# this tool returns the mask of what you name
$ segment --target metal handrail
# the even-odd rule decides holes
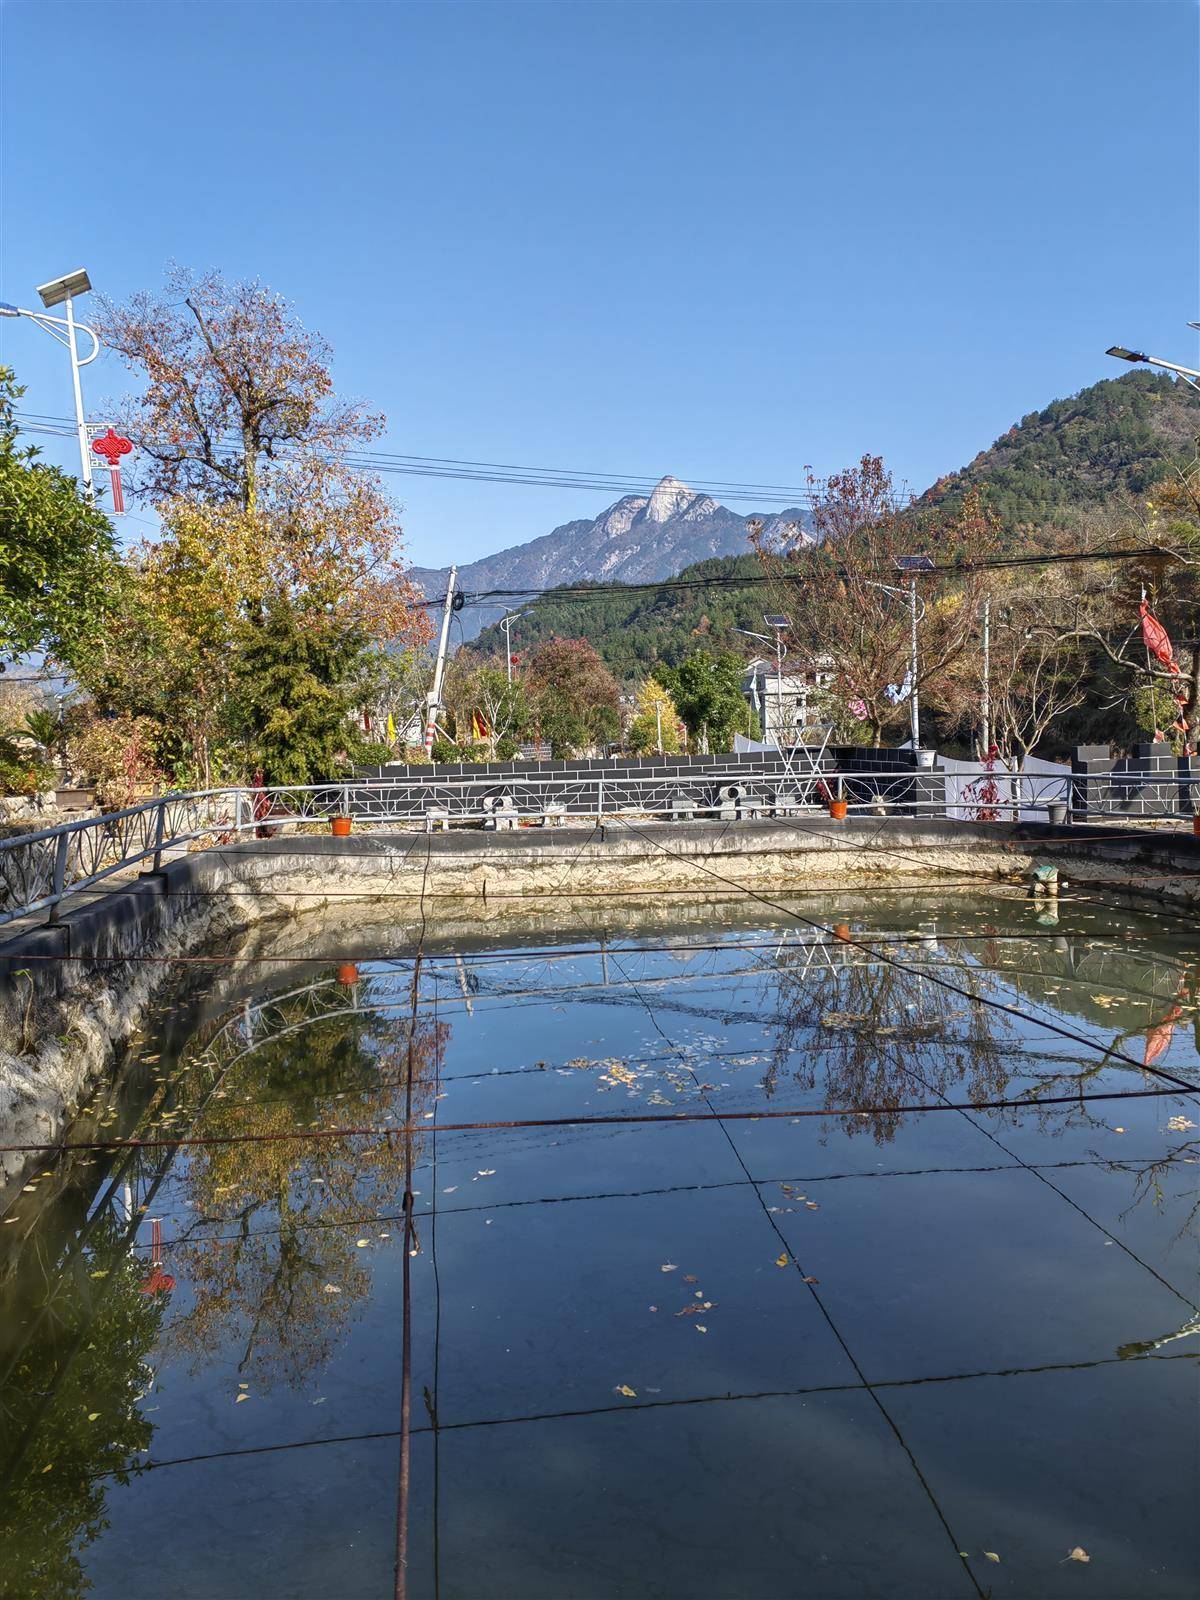
[[[150,872],[160,871],[164,855],[200,841],[328,821],[339,812],[367,824],[487,824],[506,827],[529,821],[603,820],[607,816],[742,819],[761,815],[790,816],[819,812],[833,798],[845,799],[849,812],[908,815],[968,813],[963,821],[1013,821],[1023,812],[1061,806],[1081,817],[1071,774],[982,773],[970,780],[977,791],[947,799],[940,782],[950,775],[938,769],[904,767],[873,772],[791,772],[728,767],[666,777],[634,776],[617,766],[571,775],[488,774],[480,777],[371,777],[304,785],[223,788],[167,793],[130,806],[0,840],[0,925],[49,909],[53,921],[65,896],[150,861]],[[1188,815],[1181,802],[1200,803],[1200,779],[1182,774],[1103,774],[1119,789],[1177,790],[1174,808],[1088,805],[1086,815],[1177,821]],[[940,792],[930,796],[924,785],[935,780]]]

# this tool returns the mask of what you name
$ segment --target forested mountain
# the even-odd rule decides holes
[[[1115,379],[1104,380],[1024,418],[962,470],[938,480],[921,498],[922,505],[955,503],[969,487],[979,487],[1006,530],[1015,535],[1052,523],[1067,510],[1116,505],[1124,500],[1140,498],[1177,463],[1191,458],[1200,429],[1200,393],[1166,374],[1134,369]]]
[[[1101,382],[1024,418],[962,470],[939,480],[918,501],[916,511],[953,510],[967,489],[976,486],[1014,544],[1035,544],[1068,515],[1089,510],[1114,510],[1145,497],[1154,484],[1192,457],[1200,430],[1200,393],[1166,375],[1135,371]],[[619,678],[638,678],[659,659],[673,665],[693,649],[732,647],[745,654],[753,645],[731,631],[736,627],[763,630],[764,590],[716,587],[693,590],[641,590],[622,595],[544,597],[529,608],[513,628],[514,650],[525,649],[551,635],[588,638]],[[679,580],[748,578],[761,572],[755,556],[700,561],[678,573]],[[503,634],[491,627],[480,636],[479,649],[503,653]]]
[[[524,611],[512,626],[513,652],[519,655],[552,636],[588,638],[619,680],[639,678],[659,660],[674,666],[693,649],[745,648],[753,643],[731,632],[737,627],[763,631],[764,590],[753,587],[722,587],[732,579],[757,577],[761,569],[754,554],[705,560],[684,569],[675,582],[716,579],[713,587],[699,586],[693,591],[664,588],[619,591],[599,590],[595,595],[575,594],[558,598],[551,592]],[[487,654],[504,652],[504,633],[497,625],[482,631],[475,647]]]

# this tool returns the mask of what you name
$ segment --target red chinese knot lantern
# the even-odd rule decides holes
[[[112,506],[114,513],[123,513],[125,509],[120,472],[120,459],[132,451],[132,445],[130,440],[116,434],[110,425],[107,433],[95,439],[92,444],[92,451],[105,458],[110,470],[112,497]]]

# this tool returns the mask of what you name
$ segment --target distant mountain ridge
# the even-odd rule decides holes
[[[961,470],[938,479],[917,502],[917,511],[951,515],[969,489],[978,489],[1014,549],[1034,549],[1070,516],[1119,510],[1141,501],[1165,476],[1190,469],[1200,433],[1200,393],[1168,377],[1139,371],[1099,382],[1023,418]],[[678,574],[696,584],[676,591],[638,591],[610,596],[549,595],[527,611],[514,633],[524,652],[554,634],[587,638],[622,681],[636,682],[659,661],[676,664],[695,648],[748,650],[737,629],[761,630],[765,593],[751,582],[762,571],[754,557],[744,554],[739,559],[707,560]],[[493,627],[478,643],[487,654],[503,651],[504,637]],[[712,588],[698,581],[717,579]]]
[[[463,590],[476,593],[494,589],[541,589],[588,582],[649,583],[672,576],[685,567],[713,557],[745,555],[749,549],[748,522],[759,519],[769,537],[789,525],[811,526],[808,510],[793,507],[778,513],[738,514],[668,474],[661,479],[649,496],[628,494],[594,518],[571,521],[540,537],[459,566],[458,581]],[[412,568],[411,576],[429,598],[444,594],[449,569]],[[477,608],[462,615],[467,638],[507,609],[500,602],[493,608]]]

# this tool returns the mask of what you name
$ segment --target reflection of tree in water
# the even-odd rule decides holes
[[[232,1348],[238,1351],[238,1371],[253,1372],[260,1386],[282,1379],[296,1386],[328,1360],[370,1289],[369,1254],[355,1243],[372,1218],[400,1212],[404,1169],[402,1134],[384,1137],[206,1145],[189,1152],[185,1183],[200,1224],[220,1219],[222,1238],[193,1239],[174,1253],[194,1304],[171,1329],[173,1343],[199,1361]],[[231,1086],[247,1104],[229,1099],[205,1116],[203,1134],[272,1134],[337,1125],[377,1126],[388,1120],[403,1122],[409,1041],[409,1021],[381,1021],[381,1037],[368,1010],[353,1018],[327,1017],[290,1036],[264,1043],[242,1058]],[[447,1030],[444,1025],[417,1020],[413,1041],[414,1114],[428,1102]]]
[[[146,1261],[126,1251],[124,1226],[111,1216],[101,1219],[85,1250],[65,1272],[57,1261],[45,1268],[41,1294],[55,1297],[48,1314],[38,1318],[37,1293],[22,1296],[23,1306],[37,1330],[20,1351],[3,1390],[0,1432],[0,1594],[16,1597],[82,1595],[88,1586],[79,1555],[107,1526],[106,1495],[110,1482],[128,1483],[133,1457],[148,1449],[153,1429],[138,1406],[151,1375],[147,1360],[158,1339],[166,1297],[142,1293]]]
[[[1002,1096],[1008,1077],[998,1045],[1004,1023],[981,1002],[948,991],[929,981],[920,969],[878,963],[856,947],[841,944],[819,948],[818,959],[779,967],[775,980],[782,1014],[763,1088],[772,1095],[786,1078],[808,1091],[822,1079],[827,1107],[883,1108],[883,1113],[866,1117],[851,1112],[839,1121],[848,1135],[870,1130],[879,1144],[892,1140],[903,1118],[893,1108],[944,1094],[977,1100]]]

